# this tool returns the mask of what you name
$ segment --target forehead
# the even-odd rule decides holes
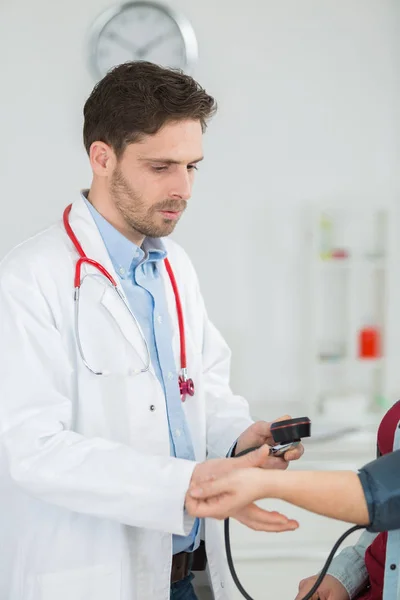
[[[140,142],[131,144],[126,149],[125,153],[129,156],[143,159],[150,158],[154,159],[158,157],[179,162],[190,162],[198,159],[202,154],[202,141],[203,135],[200,121],[186,120],[185,121],[173,122],[167,124],[155,134],[145,136]]]

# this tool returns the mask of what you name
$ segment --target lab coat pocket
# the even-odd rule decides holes
[[[108,566],[99,565],[96,566],[78,569],[73,569],[60,572],[44,574],[39,577],[40,600],[119,600],[121,596],[121,570],[119,566],[112,565]]]

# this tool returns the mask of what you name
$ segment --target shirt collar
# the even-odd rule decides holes
[[[134,268],[140,263],[149,262],[156,262],[164,259],[167,255],[165,247],[161,239],[146,237],[141,247],[139,247],[128,239],[107,221],[95,208],[87,199],[87,190],[83,190],[81,194],[86,204],[101,235],[115,269],[121,276],[128,275],[129,271]]]

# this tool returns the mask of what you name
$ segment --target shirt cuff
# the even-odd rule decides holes
[[[226,456],[228,458],[232,457],[237,445],[237,441],[236,439],[234,443],[233,443]]]

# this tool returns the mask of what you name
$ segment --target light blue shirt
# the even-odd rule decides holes
[[[161,239],[146,238],[141,249],[124,236],[102,217],[84,196],[86,203],[102,237],[131,309],[138,321],[148,344],[153,367],[164,391],[166,402],[170,437],[171,455],[188,460],[196,460],[190,434],[182,407],[176,368],[172,347],[172,331],[163,284],[157,264],[166,257],[166,251]],[[194,550],[199,544],[199,522],[197,519],[189,536],[173,536],[173,553]]]

